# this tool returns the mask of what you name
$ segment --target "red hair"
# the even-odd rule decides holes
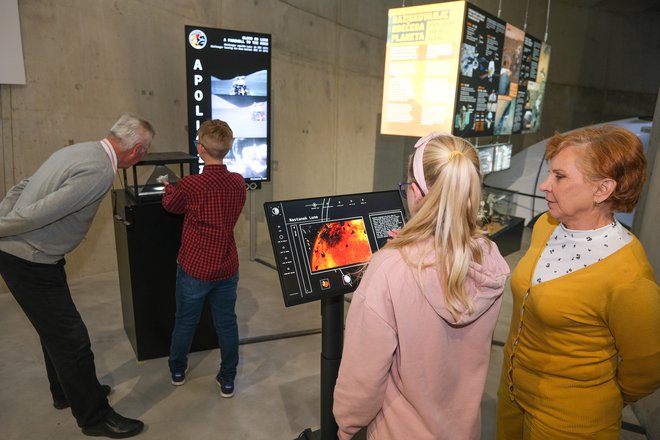
[[[577,147],[578,155],[577,164],[578,168],[589,180],[596,181],[606,178],[613,179],[616,183],[616,188],[610,197],[606,200],[612,211],[631,212],[637,204],[647,176],[647,162],[642,143],[636,135],[626,129],[609,125],[598,126],[598,127],[578,129],[565,135],[555,134],[547,143],[544,159],[549,160],[556,156],[562,150],[569,147]]]

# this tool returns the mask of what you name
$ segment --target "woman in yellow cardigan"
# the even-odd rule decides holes
[[[660,385],[660,290],[641,243],[613,217],[615,211],[631,212],[637,202],[646,178],[646,160],[640,140],[628,130],[610,126],[576,130],[564,136],[557,134],[548,143],[545,155],[551,170],[540,188],[546,195],[548,210],[535,224],[529,249],[512,274],[513,315],[506,345],[498,398],[497,421],[497,439],[563,439],[619,439],[622,407],[654,392]]]

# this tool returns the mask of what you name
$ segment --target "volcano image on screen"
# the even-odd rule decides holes
[[[306,225],[302,227],[310,257],[310,271],[314,272],[362,263],[368,261],[372,254],[363,219],[352,219],[311,225]]]

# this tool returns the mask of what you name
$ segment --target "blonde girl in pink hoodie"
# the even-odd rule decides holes
[[[501,296],[509,270],[496,245],[484,236],[477,225],[477,215],[481,194],[481,175],[477,153],[469,142],[451,135],[432,133],[418,141],[409,164],[406,198],[412,218],[386,247],[374,255],[352,300],[347,319],[343,355],[334,393],[334,413],[341,440],[351,439],[365,425],[368,440],[399,440],[480,439],[480,404],[487,374],[492,336],[501,304]]]

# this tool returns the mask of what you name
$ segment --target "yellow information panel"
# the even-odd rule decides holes
[[[460,48],[466,4],[463,0],[445,3],[390,9],[389,13],[381,126],[381,133],[409,136],[422,136],[431,131],[442,131],[451,132],[459,66]]]
[[[428,5],[389,9],[381,129],[382,134],[410,136],[422,136],[432,131],[444,131],[462,137],[477,137],[537,132],[539,128],[551,48],[544,42],[491,14],[465,1],[455,1]]]

